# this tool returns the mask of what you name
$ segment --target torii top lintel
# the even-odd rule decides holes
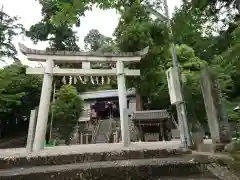
[[[143,57],[148,53],[149,47],[147,47],[140,51],[134,52],[117,52],[112,53],[108,52],[109,53],[93,52],[89,52],[69,51],[64,51],[44,50],[40,50],[32,49],[27,47],[23,44],[19,43],[19,48],[22,53],[27,56],[28,59],[32,61],[39,61],[43,62],[47,60],[47,59],[51,59],[57,61],[62,61],[74,63],[83,62],[99,62],[97,61],[106,62],[114,62],[118,61],[131,62],[139,62],[141,59]]]

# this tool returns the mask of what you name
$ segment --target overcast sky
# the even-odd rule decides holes
[[[92,29],[98,29],[100,33],[107,36],[111,36],[114,30],[117,25],[119,17],[115,10],[106,10],[104,11],[96,8],[92,10],[94,11],[87,12],[85,17],[81,18],[81,27],[77,29],[77,31],[79,38],[79,43],[80,47],[83,47],[83,40],[85,35]],[[12,16],[16,16],[20,17],[20,23],[23,24],[26,29],[29,29],[31,25],[35,24],[41,20],[41,7],[36,0],[0,0],[0,6],[3,2],[5,12]],[[13,41],[16,46],[20,41],[26,45],[31,48],[44,49],[46,48],[47,44],[46,42],[42,42],[35,45],[27,38],[18,37]],[[174,7],[180,5],[181,0],[168,0],[169,10],[172,14]],[[22,55],[20,53],[19,57],[21,60],[26,58]]]

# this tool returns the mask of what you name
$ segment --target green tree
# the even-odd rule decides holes
[[[108,37],[102,34],[97,30],[95,29],[91,29],[85,37],[84,39],[85,45],[85,50],[90,51],[96,52],[94,51],[101,52],[118,52],[119,50],[115,41],[110,37]]]
[[[196,53],[197,56],[199,57],[207,60],[212,58],[214,54],[209,54],[214,52],[215,51],[211,51],[214,45],[214,39],[211,35],[213,31],[213,28],[209,25],[212,25],[214,20],[214,16],[207,15],[207,11],[202,11],[198,8],[194,8],[193,9],[192,4],[186,3],[188,4],[183,4],[179,9],[175,10],[172,20],[172,27],[174,35],[174,39],[175,43],[181,45],[181,44],[185,44],[193,48]],[[206,25],[209,24],[208,26]]]
[[[220,54],[228,48],[231,41],[231,34],[235,27],[235,22],[237,17],[234,10],[229,7],[224,3],[220,6],[210,1],[198,1],[194,1],[189,2],[185,2],[180,8],[175,10],[172,20],[172,24],[174,35],[174,39],[177,44],[185,44],[193,48],[197,56],[210,62],[211,62],[215,55]],[[222,18],[223,15],[226,18]],[[230,9],[226,10],[227,7]]]
[[[72,136],[78,121],[79,117],[80,117],[83,110],[83,102],[78,95],[78,94],[75,87],[68,85],[63,85],[60,89],[56,94],[56,98],[52,105],[53,119],[53,127],[58,129],[60,131],[58,131],[62,138],[65,140],[66,144],[68,144],[70,139]]]
[[[185,76],[186,82],[183,83],[184,96],[186,104],[189,122],[195,122],[197,121],[202,123],[202,124],[206,122],[206,116],[204,103],[200,85],[200,73],[201,69],[207,65],[208,63],[205,61],[197,57],[193,49],[193,48],[190,47],[186,45],[179,45],[181,46],[177,46],[177,54],[183,76]]]
[[[113,40],[109,37],[107,37],[101,34],[98,30],[94,29],[92,29],[92,31],[91,29],[87,35],[86,35],[84,39],[85,45],[85,49],[89,51],[101,51],[105,50],[108,45],[108,47],[112,46],[113,42]]]
[[[56,50],[60,50],[77,51],[79,50],[77,43],[78,38],[73,30],[71,25],[62,24],[59,26],[54,25],[51,21],[51,17],[59,10],[58,5],[55,1],[45,0],[47,1],[39,1],[42,6],[42,13],[43,17],[41,21],[36,24],[31,26],[29,30],[25,34],[29,37],[36,43],[40,41],[49,41],[50,45],[50,49]]]
[[[196,53],[197,56],[209,62],[209,64],[214,68],[218,75],[229,116],[229,120],[238,120],[239,112],[232,111],[239,102],[239,77],[238,59],[239,55],[238,51],[239,37],[238,38],[239,13],[236,13],[236,9],[239,1],[218,0],[204,1],[199,1],[193,0],[191,1],[185,1],[181,8],[176,11],[173,18],[173,29],[176,43],[181,44],[186,44],[192,47]],[[210,25],[214,27],[217,23],[219,28],[215,29],[208,26]]]
[[[141,70],[141,78],[128,78],[128,87],[136,87],[138,92],[147,103],[150,94],[156,94],[158,88],[162,87],[162,81],[164,73],[162,73],[164,68],[167,63],[166,58],[164,58],[164,50],[168,50],[168,47],[166,43],[168,41],[167,37],[167,33],[165,25],[151,19],[148,13],[137,3],[133,3],[132,6],[128,7],[125,12],[121,16],[119,22],[114,34],[116,37],[116,41],[120,51],[125,52],[132,52],[141,50],[149,45],[149,52],[145,58],[141,60],[141,62],[134,66]]]
[[[25,127],[19,126],[20,122],[24,122],[24,119],[29,121],[30,111],[37,106],[39,102],[42,82],[42,78],[40,76],[26,75],[25,73],[26,67],[21,65],[17,65],[13,64],[4,68],[0,70],[0,117],[1,123],[10,125],[11,131],[6,133],[11,133],[11,135],[18,133],[24,130],[26,133],[27,126]]]
[[[122,15],[115,33],[117,44],[121,51],[135,51],[140,50],[147,46],[150,47],[148,55],[143,59],[141,61],[136,67],[140,68],[141,72],[141,77],[132,79],[130,81],[130,87],[136,87],[138,92],[144,101],[149,103],[147,108],[154,109],[165,109],[170,107],[169,95],[165,71],[172,65],[172,58],[169,46],[169,41],[165,24],[151,19],[148,13],[137,3],[129,7]],[[177,45],[177,56],[182,69],[183,74],[185,75],[187,80],[184,86],[185,92],[185,100],[187,101],[189,121],[197,120],[204,122],[206,119],[203,100],[201,93],[201,89],[199,85],[199,76],[201,68],[208,63],[204,60],[200,59],[195,53],[194,49],[185,44]],[[200,33],[198,36],[201,37]]]
[[[238,50],[240,45],[239,46],[240,38],[240,29],[238,26],[231,34],[232,39],[228,49],[220,54],[214,58],[212,65],[215,68],[219,75],[219,77],[221,81],[221,87],[223,91],[227,106],[229,115],[229,119],[233,121],[239,121],[240,119],[238,118],[239,112],[232,110],[240,103],[239,98],[240,100],[240,80],[239,82],[240,74],[240,67],[239,60],[240,54]]]
[[[4,61],[3,58],[10,58],[14,60],[15,61],[19,61],[17,57],[17,51],[13,43],[13,38],[23,32],[23,27],[22,25],[17,23],[18,19],[16,16],[12,17],[10,16],[2,10],[0,10],[0,59],[1,57],[0,61]]]

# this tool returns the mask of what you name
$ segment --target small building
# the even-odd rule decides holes
[[[131,118],[140,135],[141,142],[142,141],[164,141],[171,140],[172,121],[171,118],[170,114],[165,110],[148,110],[146,111],[136,111],[133,113]]]

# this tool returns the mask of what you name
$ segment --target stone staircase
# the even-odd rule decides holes
[[[93,138],[93,143],[109,143],[111,134],[112,134],[112,119],[106,119],[104,120],[100,120],[98,128],[96,133],[95,131],[95,136],[97,136]]]
[[[32,155],[25,157],[26,156],[6,157],[0,157],[0,180],[31,180],[35,179],[48,180],[58,180],[62,179],[71,180],[129,180],[198,180],[216,180],[218,179],[208,172],[203,164],[207,164],[209,162],[200,162],[192,161],[193,157],[190,151],[181,148],[175,149],[149,149],[141,150],[128,148],[130,149],[118,150],[107,150],[99,152],[77,152],[56,154],[46,153]]]

